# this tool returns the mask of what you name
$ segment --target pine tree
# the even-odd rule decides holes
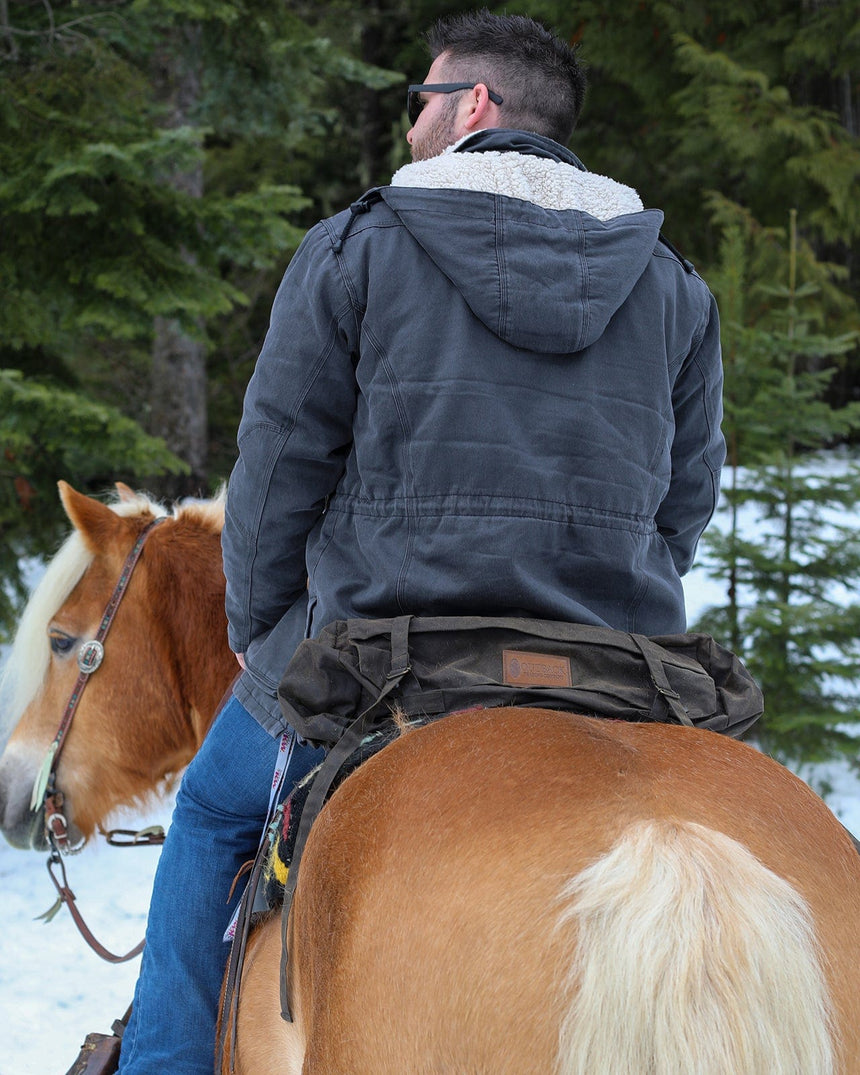
[[[711,280],[722,306],[727,382],[725,430],[734,467],[725,493],[731,515],[728,530],[708,532],[704,542],[712,576],[729,581],[725,606],[707,611],[697,627],[725,640],[745,661],[764,689],[766,710],[757,734],[762,744],[786,758],[805,759],[856,749],[856,741],[842,726],[860,722],[860,605],[849,597],[860,578],[860,536],[840,519],[860,498],[860,466],[846,455],[838,466],[822,460],[821,450],[860,429],[860,404],[832,409],[824,398],[838,358],[855,344],[855,334],[831,335],[815,325],[821,318],[821,289],[814,280],[803,279],[803,265],[822,273],[810,250],[800,246],[793,212],[786,245],[777,245],[778,232],[758,229],[738,212],[724,234],[721,270]],[[787,283],[765,287],[751,266],[782,260]],[[759,532],[749,535],[751,518]]]
[[[194,473],[193,492],[205,485],[207,356],[219,347],[221,322],[249,304],[247,285],[262,273],[281,272],[304,232],[300,214],[310,201],[290,179],[290,155],[312,137],[320,142],[333,113],[315,99],[347,81],[386,86],[393,77],[355,60],[283,6],[256,0],[230,0],[207,6],[188,0],[82,1],[74,6],[9,2],[0,7],[0,272],[7,300],[0,309],[0,363],[115,402],[186,455]],[[174,408],[174,400],[186,396],[193,408]],[[224,437],[232,440],[239,406]]]
[[[20,372],[0,369],[0,580],[0,640],[6,636],[14,621],[16,610],[25,597],[24,557],[49,556],[55,551],[58,534],[67,527],[55,488],[57,476],[74,474],[76,483],[101,491],[111,486],[117,474],[132,480],[164,471],[181,474],[188,467],[159,440],[146,435],[138,424],[110,406],[88,400],[77,393],[24,378]]]

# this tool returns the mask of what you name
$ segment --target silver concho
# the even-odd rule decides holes
[[[77,659],[77,664],[80,672],[87,675],[95,671],[101,665],[104,655],[104,647],[99,641],[95,640],[84,642],[78,652]]]

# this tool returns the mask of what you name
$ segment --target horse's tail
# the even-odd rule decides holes
[[[687,822],[643,821],[629,826],[614,847],[565,886],[560,928],[573,925],[578,938],[569,977],[570,998],[560,1031],[559,1075],[615,1075],[619,1072],[647,1072],[658,1075],[694,1072],[698,1075],[787,1075],[800,1072],[833,1075],[836,1060],[828,993],[808,906],[798,893],[735,840],[703,826]]]

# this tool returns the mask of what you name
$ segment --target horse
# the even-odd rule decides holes
[[[109,505],[85,496],[60,481],[60,498],[74,529],[46,569],[23,614],[0,686],[0,725],[13,728],[0,762],[0,830],[13,847],[47,849],[42,813],[30,810],[31,793],[41,764],[75,688],[80,669],[75,661],[83,642],[95,638],[129,551],[147,526],[159,520],[147,541],[105,642],[103,662],[82,693],[57,768],[57,784],[62,790],[71,843],[90,839],[98,827],[117,807],[138,807],[156,791],[165,790],[198,750],[221,700],[239,669],[227,643],[220,541],[224,515],[223,498],[182,503],[169,514],[163,506],[119,483],[117,500]]]
[[[839,822],[806,784],[752,747],[706,731],[668,725],[629,723],[532,708],[492,708],[457,712],[403,734],[344,780],[315,822],[304,852],[286,932],[290,1022],[281,1013],[282,922],[277,912],[263,918],[250,937],[243,970],[235,1031],[228,1028],[222,1071],[248,1075],[491,1073],[759,1075],[763,1073],[860,1074],[860,858]],[[87,837],[113,805],[139,797],[192,752],[229,676],[223,618],[220,564],[211,514],[197,507],[155,527],[105,645],[104,661],[81,703],[56,772],[74,828]],[[156,509],[133,498],[108,507],[65,488],[61,494],[88,566],[64,569],[25,612],[18,639],[29,647],[40,622],[48,653],[18,693],[26,703],[0,766],[3,830],[20,843],[34,835],[24,802],[56,723],[58,701],[71,686],[67,651],[90,636],[124,557]],[[23,662],[17,639],[10,664]]]

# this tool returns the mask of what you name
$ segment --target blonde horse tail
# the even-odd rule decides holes
[[[565,886],[559,929],[575,928],[576,949],[567,984],[569,998],[560,1031],[558,1075],[616,1075],[620,1072],[647,1072],[651,1075],[726,1075],[795,1075],[799,1073],[834,1074],[837,1061],[827,990],[809,909],[802,897],[735,840],[703,826],[686,822],[646,821],[629,826],[614,847]]]

